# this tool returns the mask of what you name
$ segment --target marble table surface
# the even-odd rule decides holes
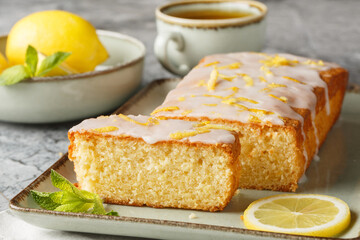
[[[350,71],[350,82],[360,84],[360,16],[358,11],[360,7],[360,1],[356,0],[337,1],[333,0],[304,0],[300,1],[292,0],[263,0],[269,9],[266,45],[264,51],[269,52],[287,52],[336,62]],[[74,12],[89,20],[96,28],[120,32],[136,37],[146,44],[147,51],[143,81],[144,85],[157,78],[172,77],[158,62],[155,57],[152,48],[156,32],[154,10],[156,6],[168,1],[158,0],[101,0],[64,0],[60,1],[52,0],[0,0],[0,34],[7,34],[14,23],[21,18],[33,12],[49,9],[59,9]],[[69,143],[67,139],[67,130],[77,122],[70,122],[55,124],[15,124],[0,121],[0,211],[8,208],[8,201],[59,158],[59,156],[66,152]]]

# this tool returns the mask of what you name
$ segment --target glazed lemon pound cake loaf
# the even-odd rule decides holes
[[[103,116],[95,119],[89,119],[70,129],[68,135],[71,143],[69,147],[69,158],[73,161],[78,182],[81,189],[97,193],[108,203],[142,206],[143,205],[154,207],[167,207],[215,211],[222,210],[229,202],[238,186],[239,164],[240,147],[237,134],[227,130],[227,127],[219,125],[207,125],[207,123],[197,123],[186,121],[143,116],[112,115],[108,117]]]
[[[153,111],[152,115],[194,121],[208,121],[212,124],[223,124],[238,131],[241,145],[241,173],[239,177],[239,186],[243,188],[293,191],[297,189],[299,179],[303,176],[313,157],[317,153],[327,134],[339,115],[346,87],[348,75],[346,70],[333,63],[327,63],[320,60],[309,59],[288,54],[233,53],[205,57],[167,96],[163,104]]]

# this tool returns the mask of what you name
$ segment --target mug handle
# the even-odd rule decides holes
[[[165,68],[173,73],[177,74],[182,76],[189,72],[190,68],[187,64],[183,63],[178,64],[174,64],[169,60],[167,51],[169,42],[172,41],[176,44],[176,50],[180,51],[181,52],[184,50],[185,44],[184,40],[181,34],[177,32],[166,32],[168,33],[163,33],[158,35],[155,40],[154,46],[154,50],[155,54],[160,62]]]

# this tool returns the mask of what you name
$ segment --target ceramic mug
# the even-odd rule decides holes
[[[264,4],[255,1],[237,0],[192,0],[190,1],[181,1],[169,3],[161,6],[156,9],[156,21],[158,34],[155,40],[154,47],[155,54],[162,65],[171,72],[180,75],[184,75],[201,60],[204,56],[212,54],[245,51],[261,51],[263,47],[265,39],[265,17],[267,12],[267,8]],[[248,16],[218,19],[192,19],[184,17],[179,17],[180,13],[184,13],[194,11],[218,11],[248,13]]]

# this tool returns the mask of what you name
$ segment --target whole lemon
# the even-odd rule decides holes
[[[8,67],[8,64],[5,58],[1,52],[0,53],[0,73]]]
[[[16,23],[11,30],[8,36],[6,48],[6,54],[10,65],[23,64],[25,61],[25,55],[28,45],[32,45],[40,52],[45,55],[50,55],[58,51],[71,52],[71,56],[64,62],[76,72],[81,73],[91,71],[99,64],[105,61],[108,57],[108,53],[100,41],[93,26],[86,20],[72,13],[58,10],[50,10],[33,13],[23,18]]]

